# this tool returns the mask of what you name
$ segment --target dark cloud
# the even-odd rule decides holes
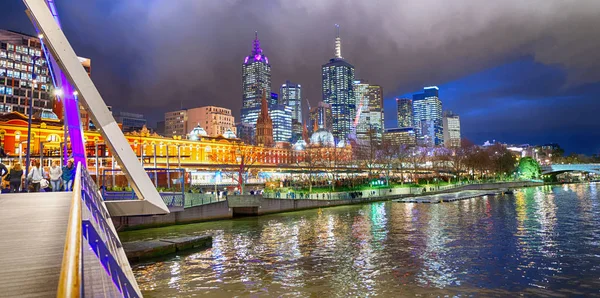
[[[197,0],[91,0],[87,1],[63,0],[57,2],[65,31],[79,54],[92,58],[94,81],[108,103],[123,109],[147,113],[152,121],[161,118],[164,111],[177,108],[213,104],[231,108],[237,116],[241,102],[241,62],[250,51],[254,31],[258,30],[262,45],[273,67],[273,87],[275,91],[287,78],[305,86],[305,95],[314,105],[320,98],[320,66],[333,55],[334,22],[341,24],[343,56],[356,66],[357,76],[382,85],[387,97],[418,90],[425,85],[442,84],[528,56],[539,63],[563,70],[565,75],[558,79],[549,75],[529,78],[529,82],[513,85],[514,89],[488,90],[484,92],[503,92],[507,94],[490,94],[480,97],[509,96],[511,92],[538,93],[526,87],[530,84],[541,85],[545,82],[553,87],[540,96],[553,96],[556,89],[572,90],[584,84],[600,81],[600,41],[597,37],[597,30],[600,26],[600,0],[515,0],[493,1],[465,0],[364,1],[356,0],[254,0],[225,0],[221,1]],[[11,22],[0,21],[2,27],[15,25]],[[22,8],[14,10],[14,14],[22,14]]]

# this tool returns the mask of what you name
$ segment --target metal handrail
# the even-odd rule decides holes
[[[81,163],[77,163],[76,174],[73,187],[73,193],[68,224],[60,275],[57,293],[57,297],[80,297],[81,292],[82,268],[81,264],[82,262],[82,245],[81,241],[82,237],[82,200],[81,171]]]

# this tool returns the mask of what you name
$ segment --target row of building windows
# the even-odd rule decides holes
[[[30,89],[32,86],[32,81],[14,79],[5,77],[0,77],[0,86],[3,85],[10,87],[18,88],[18,87]],[[42,84],[38,82],[35,86],[35,87],[40,89],[43,91],[47,91],[51,89],[51,85],[49,84]]]
[[[13,68],[13,69],[25,71],[30,72],[32,71],[33,67],[30,63],[26,64],[16,63],[12,61],[8,60],[0,59],[0,67],[5,68]],[[36,67],[35,71],[37,75],[38,74],[42,74],[45,75],[47,74],[47,70],[46,68]]]
[[[32,56],[26,55],[22,55],[17,53],[11,52],[1,51],[0,49],[0,58],[8,59],[13,60],[19,62],[24,62],[28,64],[32,64]],[[41,66],[45,66],[45,62],[46,63],[44,59],[40,59],[36,60],[36,65]],[[37,55],[35,55],[39,57],[41,56]]]
[[[10,77],[18,79],[27,80],[32,80],[32,76],[31,72],[20,71],[2,68],[0,68],[0,76]],[[47,83],[49,79],[45,76],[41,75],[36,78],[38,82],[43,83]]]
[[[228,115],[231,115],[231,110],[222,108],[214,107],[210,107],[209,106],[208,111],[216,114]]]
[[[1,104],[0,102],[0,112],[6,113],[11,112],[17,112],[25,114],[29,113],[28,112],[29,108],[24,106],[5,104]],[[41,105],[35,104],[34,113],[40,111],[41,109],[39,108],[47,108],[43,105]]]
[[[36,48],[32,48],[24,45],[18,45],[16,46],[12,44],[8,43],[0,43],[0,49],[5,50],[6,50],[23,54],[41,56],[41,50]]]
[[[7,96],[6,97],[0,96],[0,103],[10,104],[23,105],[23,106],[27,105],[29,99],[25,98],[21,98],[21,99],[17,97]],[[49,105],[47,100],[34,99],[34,106],[37,107],[48,107]]]
[[[25,107],[21,106],[14,106],[10,105],[0,104],[0,112],[19,112],[24,114],[25,112]]]
[[[30,93],[25,89],[14,88],[6,86],[1,86],[0,84],[0,95],[13,95],[17,96],[30,97]],[[36,99],[48,100],[50,98],[49,97],[48,93],[44,92],[34,91],[33,96]]]

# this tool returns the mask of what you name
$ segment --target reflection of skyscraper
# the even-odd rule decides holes
[[[381,86],[376,85],[372,85],[363,80],[354,81],[354,94],[356,98],[358,119],[358,123],[356,125],[356,135],[357,139],[370,142],[373,141],[377,143],[381,143],[383,135],[383,113],[382,106],[383,94]]]
[[[263,90],[269,96],[271,93],[271,67],[268,60],[260,46],[260,43],[256,34],[251,55],[246,57],[242,66],[243,94],[243,99],[241,113],[241,122],[250,125],[254,128],[261,109],[261,101]]]
[[[460,127],[460,120],[459,116],[455,114],[450,111],[444,111],[443,116],[443,129],[444,145],[447,147],[460,147],[461,142]]]
[[[322,66],[322,93],[324,102],[331,105],[332,115],[333,120],[332,127],[333,136],[339,139],[346,139],[351,132],[353,123],[356,113],[356,104],[353,90],[354,72],[354,67],[343,59],[341,55],[341,40],[339,34],[339,26],[336,25],[337,31],[337,35],[335,41],[335,57]]]
[[[313,133],[316,131],[314,128],[320,129],[324,129],[330,131],[331,131],[332,127],[332,114],[331,105],[325,103],[321,101],[317,106],[311,108],[309,114],[309,125],[308,129],[310,129]]]
[[[280,102],[285,105],[291,107],[292,111],[292,142],[294,142],[301,138],[302,132],[302,94],[301,85],[293,83],[288,80],[286,83],[281,86],[280,91]]]
[[[396,99],[397,105],[397,116],[398,122],[397,127],[400,128],[413,127],[414,123],[413,122],[413,104],[411,99],[404,98]]]
[[[425,92],[413,95],[413,120],[415,131],[417,136],[417,140],[420,144],[428,146],[441,145],[443,142],[442,117],[442,104],[439,98],[439,88],[435,86],[423,88]]]

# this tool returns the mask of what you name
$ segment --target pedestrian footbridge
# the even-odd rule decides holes
[[[543,175],[552,174],[556,174],[566,172],[576,171],[600,174],[600,164],[552,164],[554,165],[545,166],[541,167],[542,173]]]
[[[73,192],[50,192],[3,194],[0,197],[0,297],[142,297],[105,204],[102,200],[100,192],[86,170],[78,163]]]

